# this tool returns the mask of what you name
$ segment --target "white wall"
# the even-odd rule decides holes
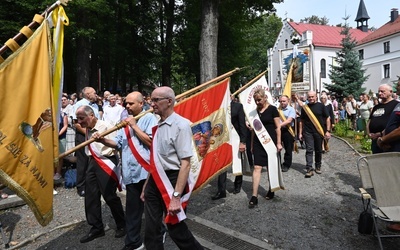
[[[363,68],[366,69],[366,75],[370,75],[368,80],[365,83],[363,87],[365,87],[368,93],[370,89],[375,93],[377,92],[379,85],[386,83],[391,84],[398,79],[396,75],[400,75],[400,33],[394,35],[361,45],[357,46],[355,49],[358,51],[362,49],[364,50]],[[384,72],[383,67],[386,63],[390,65],[390,78],[384,78]],[[386,41],[390,41],[390,53],[384,53],[384,42],[388,42]]]
[[[322,86],[322,90],[324,90],[323,84],[320,82],[331,84],[331,80],[330,80],[328,75],[331,68],[332,61],[335,56],[338,49],[334,48],[316,47],[311,50],[311,55],[310,60],[312,67],[312,75],[310,80],[311,84],[311,89],[314,90],[318,89],[320,92],[320,86]],[[280,71],[280,50],[289,48],[293,48],[293,44],[290,41],[290,37],[294,30],[285,20],[283,26],[273,48],[268,51],[268,58],[269,62],[268,69],[268,80],[270,88],[276,87],[275,83],[279,82],[283,90],[284,84],[282,82],[282,78],[278,75],[278,71]],[[326,59],[326,78],[321,79],[323,81],[320,81],[320,74],[321,69],[320,64],[321,59]],[[306,45],[306,41],[302,41],[299,46]],[[285,48],[285,41],[287,38],[288,44]],[[277,91],[275,91],[271,94],[278,95]]]

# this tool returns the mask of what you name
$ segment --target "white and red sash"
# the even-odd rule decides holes
[[[115,181],[118,183],[118,190],[122,192],[123,184],[121,172],[121,167],[120,165],[116,165],[108,158],[102,155],[99,150],[95,147],[92,147],[90,143],[88,146],[89,151],[90,151],[92,156],[100,167]],[[87,137],[88,132],[86,133],[86,139]]]
[[[153,140],[150,157],[150,167],[148,171],[152,176],[161,194],[166,207],[168,209],[174,189],[165,171],[161,165],[159,159],[158,160],[159,155],[153,152],[158,152],[157,143],[157,135],[156,133],[158,126],[152,127]],[[182,206],[180,212],[174,216],[167,214],[164,222],[171,224],[175,224],[187,218],[184,209],[187,205],[188,200],[190,196],[191,192],[189,192],[181,197],[181,202]]]
[[[130,126],[126,126],[124,129],[127,139],[129,148],[130,148],[134,156],[138,162],[145,170],[149,172],[150,168],[150,159],[149,157],[143,158],[141,154],[138,152],[136,144],[138,143],[138,140],[133,136],[133,132],[131,127]]]

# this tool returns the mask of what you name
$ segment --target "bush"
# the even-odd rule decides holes
[[[364,138],[360,140],[361,148],[362,151],[366,153],[372,153],[371,148],[372,140],[369,138]]]
[[[340,121],[339,123],[335,124],[334,130],[334,134],[337,136],[342,137],[347,137],[349,127],[348,126],[347,122],[345,121]]]

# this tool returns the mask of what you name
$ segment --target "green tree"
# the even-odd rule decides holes
[[[362,87],[364,83],[368,78],[370,76],[365,76],[365,69],[362,69],[362,63],[359,58],[358,52],[353,48],[356,46],[356,42],[354,38],[352,38],[348,24],[346,22],[342,29],[341,34],[344,36],[341,43],[342,47],[336,54],[336,59],[337,65],[332,65],[332,69],[330,71],[329,76],[332,81],[332,84],[328,84],[324,83],[325,88],[331,92],[336,94],[339,98],[345,97],[351,94],[354,96],[358,96],[366,90]]]
[[[310,16],[312,17],[306,17],[300,20],[300,23],[306,23],[315,24],[324,25],[328,25],[329,21],[329,20],[326,16],[322,17],[319,17],[315,15]]]

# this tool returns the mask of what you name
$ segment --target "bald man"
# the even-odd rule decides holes
[[[104,225],[102,221],[102,212],[101,195],[109,207],[116,224],[117,228],[115,232],[115,237],[118,238],[125,236],[126,232],[125,225],[125,216],[120,198],[115,194],[119,183],[118,177],[114,178],[109,172],[114,172],[118,161],[115,150],[102,144],[94,141],[84,148],[88,157],[88,167],[85,176],[85,212],[87,221],[91,228],[88,234],[79,239],[81,243],[85,243],[105,235],[104,229]],[[112,125],[95,117],[94,110],[89,106],[85,105],[78,108],[76,112],[77,121],[81,127],[87,131],[87,138],[91,138],[94,133],[102,133],[112,128]],[[115,136],[115,132],[106,135],[110,139]]]
[[[317,96],[315,91],[309,91],[307,97],[308,101],[307,105],[316,118],[319,124],[323,127],[324,131],[324,136],[321,135],[318,131],[311,119],[304,110],[301,111],[299,131],[299,138],[300,140],[304,139],[306,146],[306,171],[305,178],[309,178],[313,176],[315,171],[317,174],[321,174],[322,149],[322,145],[324,137],[330,138],[330,132],[331,127],[330,118],[328,111],[324,104],[317,102]],[[315,154],[315,170],[313,167],[313,154]],[[326,123],[326,128],[322,125]]]
[[[369,136],[372,140],[371,146],[371,150],[373,154],[377,153],[381,153],[384,151],[378,146],[377,139],[383,136],[385,128],[389,120],[390,115],[395,107],[398,103],[397,101],[392,98],[393,92],[392,87],[388,84],[381,84],[378,89],[378,96],[380,100],[379,104],[375,105],[372,110],[370,116],[367,126],[367,131]]]
[[[132,92],[126,96],[126,108],[130,116],[125,121],[129,123],[127,128],[119,130],[116,137],[113,139],[101,138],[98,133],[93,136],[98,141],[110,147],[118,149],[122,152],[122,170],[123,180],[126,187],[126,225],[127,233],[125,239],[125,249],[143,249],[144,247],[140,234],[143,210],[144,210],[144,204],[140,197],[142,193],[144,184],[148,176],[148,172],[143,167],[141,158],[150,163],[150,148],[152,140],[152,129],[157,123],[156,117],[151,113],[144,114],[137,121],[134,117],[144,112],[143,106],[145,100],[140,92]],[[129,140],[133,142],[133,149],[128,142]],[[135,157],[135,150],[140,156]]]
[[[96,103],[97,99],[97,95],[95,90],[91,87],[84,87],[81,92],[83,98],[75,103],[73,107],[74,110],[73,113],[74,126],[76,130],[75,139],[75,145],[79,145],[85,141],[85,136],[86,130],[77,122],[76,117],[76,112],[78,108],[85,105],[90,106],[93,110],[95,117],[99,118],[99,108]],[[77,170],[77,180],[76,184],[77,192],[79,196],[84,197],[85,195],[85,175],[88,165],[88,159],[85,152],[84,148],[81,148],[74,153],[77,158],[77,162],[76,166]]]
[[[173,195],[170,198],[170,202],[168,207],[166,207],[161,193],[151,173],[144,191],[146,224],[145,229],[145,243],[146,249],[163,249],[162,224],[164,215],[176,216],[181,210],[182,205],[181,201],[181,197],[184,192],[188,179],[190,168],[190,159],[193,155],[192,146],[192,131],[188,120],[174,112],[175,94],[171,88],[163,86],[155,89],[151,95],[152,106],[154,113],[160,116],[157,132],[154,135],[152,157],[166,173],[167,177],[174,189]],[[185,222],[183,221],[174,224],[167,223],[169,235],[180,249],[203,249],[190,231]]]

